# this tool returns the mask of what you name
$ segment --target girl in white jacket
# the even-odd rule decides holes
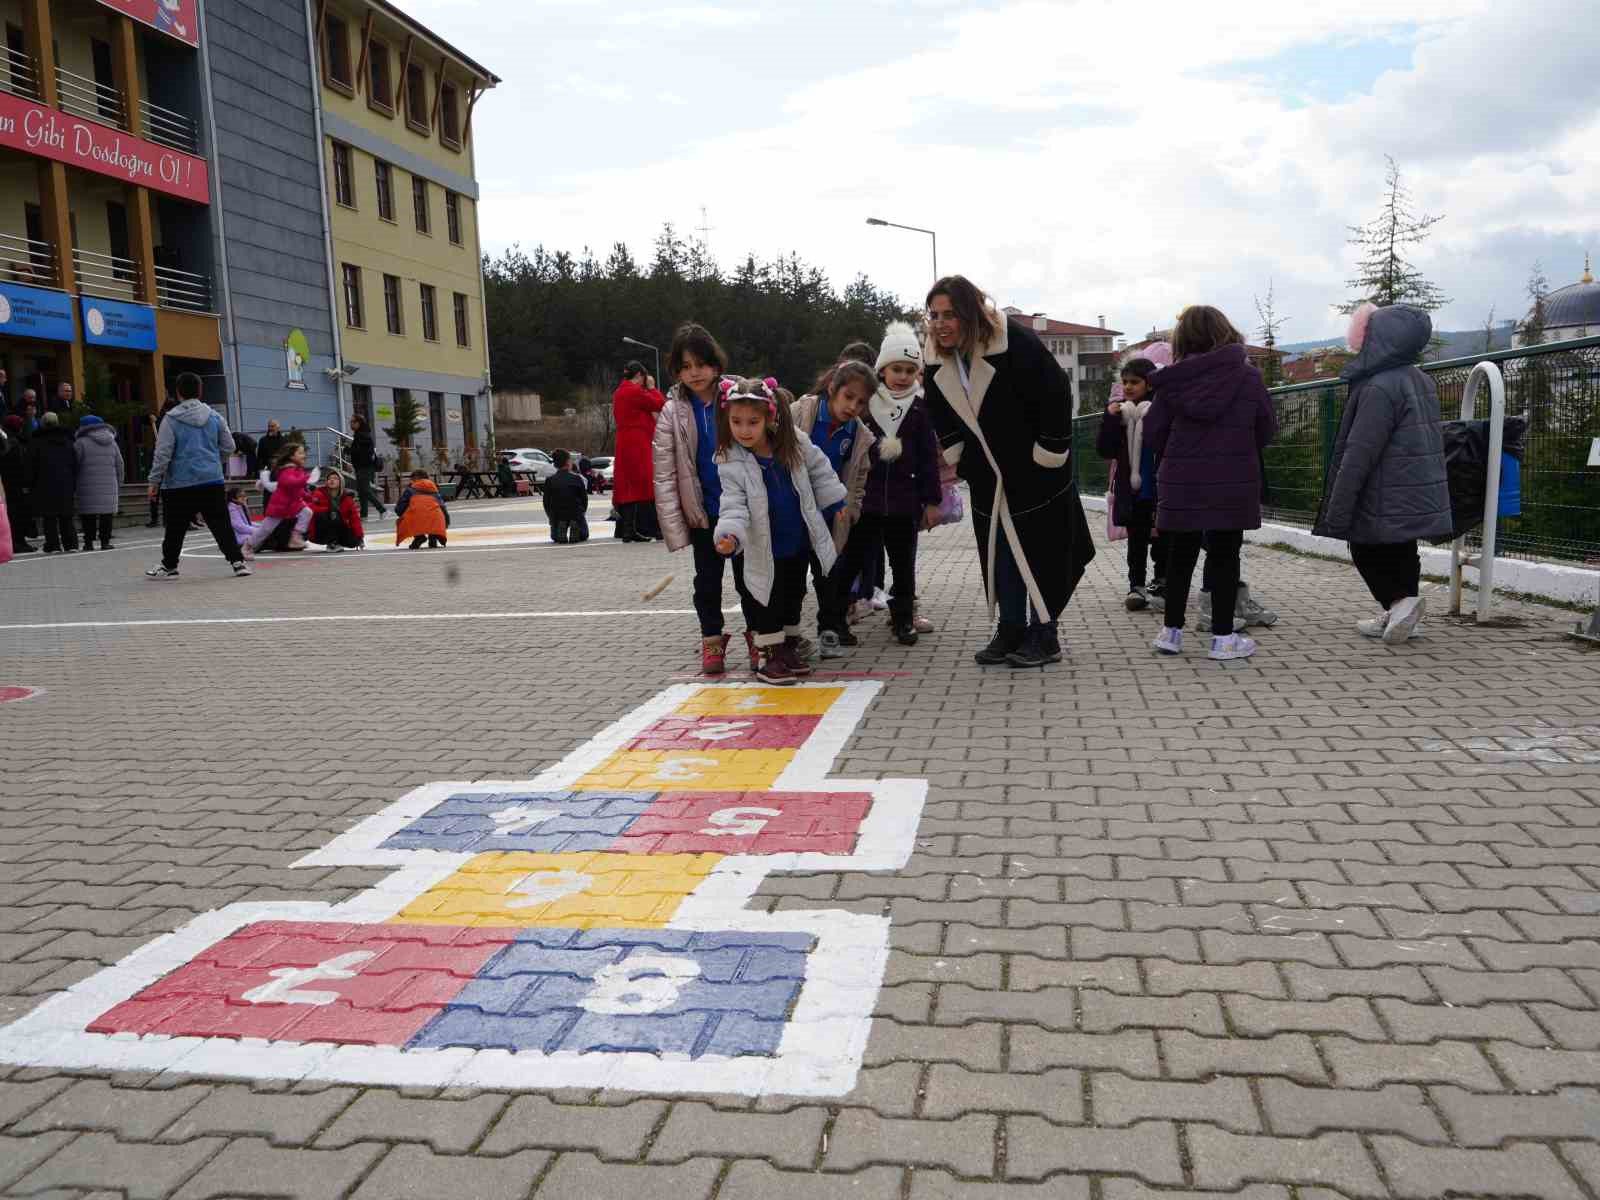
[[[810,559],[815,554],[825,576],[837,559],[827,517],[846,502],[846,490],[825,454],[794,427],[791,412],[792,396],[771,379],[723,379],[717,412],[718,470],[722,492],[720,513],[714,532],[718,552],[726,556],[743,554],[744,564],[739,590],[752,628],[747,633],[758,678],[767,683],[789,686],[812,671],[799,652],[801,614]]]

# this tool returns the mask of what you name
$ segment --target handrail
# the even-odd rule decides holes
[[[155,271],[158,306],[205,312],[212,311],[212,280],[210,276],[163,265],[156,265]]]
[[[0,49],[0,57],[6,69],[5,77],[0,82],[0,89],[30,99],[37,99],[39,95],[37,65],[31,56],[16,51],[7,46]]]
[[[1487,383],[1490,395],[1489,437],[1486,486],[1484,502],[1482,542],[1479,555],[1470,558],[1463,555],[1466,539],[1465,535],[1453,541],[1451,547],[1451,615],[1460,616],[1465,567],[1476,566],[1479,574],[1478,587],[1477,619],[1479,623],[1488,622],[1492,606],[1494,569],[1505,409],[1505,393],[1503,377],[1496,362],[1482,361],[1474,367],[1464,387],[1461,414],[1462,421],[1473,419],[1479,383]]]
[[[8,257],[12,254],[26,256],[25,261],[12,260],[4,266],[4,272],[13,282],[54,287],[59,279],[57,268],[55,247],[52,243],[6,233],[0,233],[0,254]]]
[[[80,285],[99,285],[119,294],[126,294],[136,302],[144,299],[138,264],[130,259],[75,247],[73,251],[74,266]]]
[[[109,123],[126,131],[129,127],[122,94],[116,89],[58,66],[56,70],[59,107],[65,112],[101,123]]]
[[[1496,363],[1512,359],[1533,357],[1600,347],[1600,334],[1585,337],[1488,352],[1432,362],[1423,362],[1418,364],[1424,372],[1432,372],[1471,366],[1484,362]],[[1330,376],[1300,383],[1278,385],[1269,389],[1269,395],[1276,396],[1315,390],[1340,385],[1344,382],[1339,376]]]
[[[196,122],[187,115],[156,104],[146,99],[140,99],[140,105],[145,135],[151,140],[190,153],[198,153],[198,138]]]

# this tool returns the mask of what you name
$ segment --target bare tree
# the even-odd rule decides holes
[[[1483,330],[1484,336],[1483,351],[1487,353],[1494,349],[1495,308],[1492,304],[1484,321]]]
[[[1260,323],[1256,332],[1262,339],[1262,344],[1269,352],[1264,374],[1267,387],[1275,386],[1282,381],[1281,364],[1276,350],[1278,331],[1289,319],[1277,315],[1275,308],[1275,292],[1273,280],[1269,278],[1269,284],[1265,299],[1259,296],[1253,298]]]
[[[1358,274],[1346,282],[1358,294],[1337,307],[1346,314],[1368,301],[1384,306],[1405,302],[1431,312],[1449,303],[1449,298],[1406,258],[1406,249],[1424,242],[1443,215],[1418,215],[1413,211],[1411,194],[1403,184],[1398,164],[1388,155],[1385,192],[1379,215],[1364,225],[1350,226],[1349,244],[1359,247],[1362,254],[1357,267]]]

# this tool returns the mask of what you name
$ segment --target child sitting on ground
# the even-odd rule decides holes
[[[588,485],[575,469],[572,453],[558,448],[551,457],[558,471],[543,484],[543,506],[550,524],[552,541],[562,544],[580,543],[589,539],[589,531],[585,515],[588,502]]]
[[[242,488],[233,487],[227,490],[227,504],[230,521],[236,540],[242,547],[254,534],[254,526]]]
[[[420,549],[426,543],[431,549],[447,545],[447,531],[450,520],[448,510],[426,470],[418,469],[411,472],[410,482],[403,492],[395,508],[397,520],[396,546],[410,539],[410,550]]]
[[[325,552],[338,553],[347,549],[364,550],[364,532],[355,495],[345,490],[342,474],[333,470],[324,483],[309,494],[307,503],[313,514],[309,540],[324,546]]]
[[[275,480],[263,479],[262,484],[270,493],[263,519],[255,526],[249,541],[240,545],[245,558],[249,558],[269,540],[280,524],[292,521],[293,529],[287,548],[292,551],[304,550],[306,543],[305,535],[310,524],[311,512],[305,503],[307,490],[318,482],[321,468],[306,471],[307,453],[304,445],[292,444],[281,450],[276,463]]]

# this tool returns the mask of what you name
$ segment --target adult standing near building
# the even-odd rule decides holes
[[[29,388],[23,391],[18,407],[23,423],[23,436],[26,438],[37,432],[40,425],[38,408],[37,395],[33,389]]]
[[[991,610],[998,606],[1000,619],[992,640],[974,656],[980,664],[1039,668],[1062,658],[1056,623],[1095,552],[1070,463],[1072,404],[1070,384],[1058,363],[1031,329],[998,313],[985,293],[960,275],[941,278],[926,295],[930,335],[927,351],[926,397],[944,455],[970,487],[980,562]]]
[[[4,439],[0,443],[0,485],[5,495],[7,516],[14,554],[34,553],[37,549],[27,541],[32,535],[29,508],[30,499],[28,490],[30,466],[27,444],[21,436],[22,421],[20,416],[11,413],[3,418]]]
[[[161,564],[144,572],[149,578],[176,579],[182,548],[192,517],[201,515],[236,577],[253,574],[241,552],[226,508],[224,460],[234,449],[233,438],[222,415],[201,400],[201,379],[192,372],[183,372],[176,381],[179,404],[161,421],[149,481],[149,495],[153,501],[159,492],[164,500],[165,522]]]
[[[121,485],[124,481],[125,463],[114,430],[95,414],[87,414],[80,420],[74,447],[77,461],[76,504],[82,531],[85,550],[94,550],[97,536],[104,551],[112,549],[112,524],[119,507]]]
[[[70,382],[63,380],[58,383],[55,395],[49,405],[49,412],[62,413],[70,412],[73,406],[75,397],[74,387]]]
[[[374,481],[378,465],[375,440],[365,418],[358,413],[351,417],[350,425],[352,440],[350,451],[350,460],[356,476],[356,490],[362,520],[366,521],[369,511],[369,503],[376,506],[381,517],[387,517],[388,511],[374,489]]]
[[[654,502],[652,447],[657,415],[666,404],[666,398],[640,362],[631,361],[624,366],[623,379],[612,397],[616,429],[616,447],[614,459],[613,503],[619,513],[615,539],[624,542],[647,542],[653,540],[648,531],[657,527],[647,510]]]
[[[59,414],[50,411],[43,417],[41,427],[30,443],[32,510],[43,524],[46,554],[77,551],[78,543],[73,521],[76,486],[77,464],[72,432],[61,423]]]
[[[1452,522],[1438,395],[1434,381],[1416,365],[1433,332],[1428,312],[1410,305],[1376,306],[1365,303],[1352,314],[1348,343],[1357,356],[1340,372],[1349,389],[1313,533],[1348,541],[1352,560],[1382,612],[1356,624],[1359,633],[1398,645],[1413,635],[1422,616],[1418,540],[1450,534]]]
[[[281,430],[280,423],[274,419],[269,419],[265,432],[256,444],[256,458],[260,467],[270,469],[275,462],[279,453],[288,440]]]

